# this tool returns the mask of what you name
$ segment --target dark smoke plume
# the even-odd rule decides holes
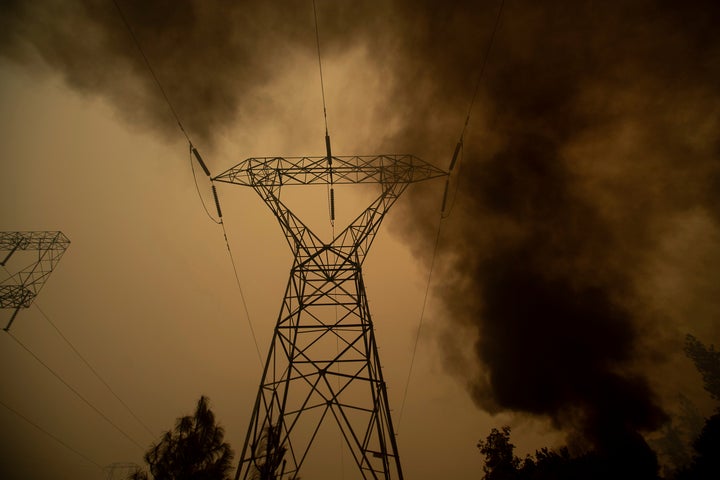
[[[714,26],[720,18],[720,8],[713,2],[684,3],[637,1],[612,5],[589,2],[507,2],[474,114],[484,131],[466,148],[456,204],[441,245],[446,268],[439,294],[455,323],[475,331],[474,357],[481,367],[477,377],[466,379],[478,404],[491,411],[509,410],[550,417],[581,448],[592,448],[609,458],[638,459],[652,476],[656,464],[647,460],[649,449],[640,435],[657,429],[668,418],[641,364],[664,362],[659,340],[673,333],[663,312],[654,308],[646,295],[665,235],[671,235],[670,221],[700,215],[709,235],[717,231],[720,166],[720,93],[720,36]],[[457,92],[464,92],[468,101],[478,71],[461,67],[460,56],[478,65],[498,4],[448,6],[432,30],[420,24],[406,35],[424,55],[411,61],[439,74],[428,93],[433,105],[458,105]],[[421,143],[434,125],[408,125],[409,137]],[[450,351],[463,343],[449,325],[445,345]],[[438,41],[437,32],[452,32],[456,37]],[[452,55],[442,51],[452,43],[461,47]],[[717,310],[717,300],[710,296],[701,300]],[[428,117],[428,111],[417,110],[417,118]],[[453,120],[450,109],[438,113]],[[711,283],[718,273],[705,271]],[[445,144],[445,159],[453,149]]]
[[[718,238],[720,219],[720,4],[715,1],[635,0],[620,2],[507,1],[475,104],[456,181],[458,191],[451,216],[444,224],[440,255],[442,286],[436,290],[449,319],[444,345],[450,352],[463,342],[453,332],[459,325],[476,333],[472,362],[478,364],[477,375],[466,379],[477,405],[494,412],[507,410],[548,417],[582,447],[617,456],[619,451],[648,452],[641,434],[657,429],[667,419],[646,367],[664,362],[670,339],[679,325],[668,324],[654,292],[668,243],[678,225],[697,225],[693,239]],[[460,132],[500,2],[414,0],[331,2],[318,1],[327,58],[336,58],[356,42],[366,42],[395,89],[393,101],[384,107],[405,123],[399,134],[386,137],[376,150],[413,152],[425,158],[448,159]],[[208,142],[228,124],[259,109],[253,90],[273,77],[283,56],[294,49],[314,50],[311,2],[129,1],[118,0],[190,133]],[[48,0],[44,2],[4,2],[0,10],[0,54],[26,64],[36,56],[60,71],[73,88],[109,98],[129,121],[175,135],[177,129],[111,2],[86,0],[77,3]],[[707,280],[707,295],[687,299],[688,308],[707,324],[719,313],[717,272],[687,269],[681,258],[672,268]],[[410,238],[432,238],[438,207],[420,196],[406,203],[407,233]],[[714,261],[720,253],[717,246],[703,246]]]
[[[103,96],[109,99],[130,124],[145,128],[149,126],[169,137],[180,134],[176,123],[123,21],[125,17],[192,140],[209,146],[238,117],[255,115],[262,107],[255,97],[255,89],[272,79],[289,53],[296,49],[314,50],[313,10],[310,2],[290,2],[198,0],[193,1],[141,0],[42,0],[37,2],[7,1],[0,4],[0,55],[25,64],[36,62],[38,58],[61,73],[68,84],[79,91]],[[353,36],[352,28],[339,31],[330,23],[326,34]],[[348,5],[341,18],[354,16],[354,7]],[[119,6],[124,16],[119,15],[115,3]]]

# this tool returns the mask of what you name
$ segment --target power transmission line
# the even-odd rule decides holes
[[[431,281],[438,249],[441,231],[442,218],[438,225],[429,272],[422,305],[418,327],[416,333],[408,374],[399,412],[397,432],[399,435],[405,405],[409,388],[410,381],[412,374],[418,346],[426,308],[428,299]]]
[[[7,334],[22,348],[27,352],[39,363],[88,406],[104,419],[108,423],[120,433],[139,448],[142,451],[146,450],[139,443],[118,426],[108,417],[86,398],[75,389],[47,364],[43,361],[16,337],[12,333],[8,331]]]
[[[58,443],[77,455],[96,466],[101,470],[104,468],[100,464],[81,452],[71,446],[55,435],[51,433],[30,419],[0,400],[0,404],[12,413],[37,429],[54,440]]]
[[[483,56],[481,67],[468,110],[461,134],[461,140],[467,128],[474,105],[485,70],[490,53],[493,46],[503,9],[505,1],[501,0],[495,20],[491,36]]]
[[[129,33],[144,62],[174,117],[181,131],[189,143],[192,145],[188,134],[183,126],[179,116],[162,85],[151,64],[123,11],[117,1],[113,0],[115,6],[121,19]]]
[[[327,185],[328,204],[329,210],[330,222],[333,229],[333,239],[334,237],[335,211],[335,203],[333,171],[332,165],[333,159],[331,148],[331,143],[328,128],[327,112],[321,54],[317,10],[315,0],[312,1],[313,7],[314,21],[316,42],[319,71],[322,100],[325,132],[326,155],[328,166],[329,181]]]
[[[448,177],[446,181],[441,210],[429,272],[417,331],[415,340],[406,384],[399,414],[398,426],[399,430],[405,405],[423,323],[430,285],[442,230],[443,220],[449,217],[454,205],[460,186],[454,192],[450,207],[446,212],[446,203],[450,177],[459,157],[461,160],[464,149],[464,138],[487,63],[496,35],[504,6],[505,0],[501,0],[490,37],[483,56],[480,70],[459,139],[449,166]],[[458,167],[458,172],[462,163]]]
[[[446,183],[443,198],[442,218],[446,218],[450,216],[456,200],[459,189],[459,184],[453,196],[449,210],[445,209],[450,177],[458,159],[458,154],[464,152],[464,138],[471,116],[476,98],[482,81],[489,56],[496,37],[497,32],[504,7],[505,0],[501,0],[490,37],[483,56],[481,66],[462,129],[449,168],[449,174]]]
[[[243,306],[254,343],[260,364],[261,369],[263,366],[262,357],[257,340],[253,325],[251,321],[246,301],[244,295],[232,252],[224,224],[222,221],[220,223],[222,227],[227,249],[232,266],[235,278],[240,294]]]
[[[217,193],[214,184],[212,189],[218,213],[218,220],[212,217],[201,195],[192,159],[193,154],[204,171],[204,172],[213,184],[213,180],[208,169],[194,145],[185,129],[179,116],[152,65],[149,59],[145,53],[126,16],[116,0],[112,0],[122,21],[129,33],[147,68],[175,119],[179,128],[185,137],[189,144],[191,155],[191,168],[196,189],[202,205],[208,217],[214,222],[222,226],[224,236],[227,249],[229,254],[242,302],[261,366],[262,366],[262,360],[257,340],[247,306],[235,263],[225,229]]]
[[[119,396],[111,387],[108,383],[70,341],[51,320],[40,307],[36,301],[34,304],[37,309],[45,319],[55,330],[58,334],[67,344],[77,356],[88,368],[95,376],[130,414],[148,433],[151,437],[155,438],[155,434],[152,431],[134,412]]]
[[[328,133],[328,128],[327,115],[325,93],[323,75],[321,56],[319,33],[316,4],[314,0],[313,1],[313,7],[315,30],[318,61],[321,89],[322,96],[323,110],[325,124],[325,128],[326,136]]]
[[[77,349],[74,345],[62,332],[59,328],[40,307],[36,300],[33,304],[43,317],[72,350],[76,355],[119,402],[142,427],[154,438],[155,434],[151,430],[118,395],[111,387],[108,382],[104,379],[90,363]],[[3,268],[9,276],[11,274],[4,265]]]

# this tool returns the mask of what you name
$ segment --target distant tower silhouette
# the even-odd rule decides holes
[[[332,157],[328,143],[328,157],[251,158],[215,177],[216,181],[253,187],[277,218],[294,255],[293,263],[235,479],[294,479],[298,476],[323,422],[337,425],[363,479],[403,478],[390,411],[362,276],[362,265],[384,216],[409,184],[447,175],[444,171],[410,155]],[[373,183],[380,185],[380,194],[365,210],[329,243],[325,243],[304,224],[280,199],[281,188],[293,185],[329,185],[331,216],[334,220],[334,184],[352,184]]]
[[[10,232],[0,232],[0,252],[8,252],[4,254],[0,253],[0,266],[4,267],[13,255],[18,251],[37,251],[37,259],[0,282],[0,308],[11,308],[15,309],[7,325],[4,330],[8,331],[21,307],[28,309],[71,242],[61,231],[36,231],[22,232],[12,231]]]

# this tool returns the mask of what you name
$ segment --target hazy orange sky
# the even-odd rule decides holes
[[[192,178],[187,146],[182,137],[167,142],[121,121],[103,100],[73,93],[55,74],[31,72],[6,63],[2,67],[2,133],[6,147],[1,189],[3,230],[63,230],[72,244],[36,300],[40,307],[157,436],[151,438],[82,364],[35,307],[20,312],[11,332],[144,447],[149,445],[181,415],[189,413],[201,394],[207,395],[236,452],[242,445],[261,372],[219,225],[210,222],[201,208]],[[435,455],[456,456],[479,469],[474,443],[488,425],[486,415],[476,410],[460,386],[444,375],[431,342],[422,337],[398,438],[408,475],[418,476],[448,470],[434,462]],[[117,462],[142,463],[142,452],[76,397],[4,333],[2,337],[3,401],[102,466]],[[405,385],[428,271],[414,260],[401,240],[382,231],[366,263],[366,282],[391,400],[396,418]],[[291,256],[275,220],[253,191],[220,184],[219,189],[228,233],[261,351],[266,353],[287,279]],[[5,478],[54,478],[58,475],[76,478],[102,478],[100,470],[3,409],[2,462]],[[205,156],[215,173],[249,155],[294,152],[269,113],[267,120],[246,131],[238,127],[238,147],[230,138],[222,153]],[[307,111],[301,103],[307,100],[295,88],[307,89],[307,96],[317,97],[314,58],[306,58],[295,71],[301,78],[278,85],[273,95],[288,94],[287,108]],[[292,123],[292,130],[317,130],[296,146],[298,153],[322,154],[322,119],[315,108]],[[318,225],[326,221],[325,194],[317,189],[306,201],[317,206]],[[338,189],[338,219],[353,208],[358,199]],[[328,97],[340,107],[342,101],[331,84],[344,73],[328,64]],[[336,141],[337,154],[354,153],[360,146]],[[465,411],[465,420],[456,421],[458,411]]]
[[[363,266],[405,478],[424,479],[481,475],[482,460],[475,445],[490,429],[510,422],[520,453],[561,443],[569,426],[557,422],[555,409],[539,412],[508,400],[490,387],[495,364],[478,347],[493,329],[467,321],[477,303],[491,304],[459,263],[484,272],[489,260],[506,252],[497,246],[523,244],[539,217],[523,208],[561,190],[546,190],[528,199],[519,190],[533,190],[533,169],[497,170],[513,131],[540,136],[572,171],[573,201],[588,202],[612,236],[613,253],[605,255],[600,234],[567,262],[545,270],[578,271],[581,285],[592,272],[603,285],[615,283],[640,338],[617,369],[642,373],[666,409],[680,390],[707,409],[699,379],[680,351],[685,332],[716,345],[720,339],[720,233],[717,198],[718,161],[720,99],[708,85],[716,85],[719,44],[715,35],[701,42],[690,34],[702,5],[689,6],[687,18],[660,9],[657,18],[640,16],[652,2],[636,1],[623,24],[638,25],[635,50],[613,64],[611,34],[591,22],[587,37],[544,37],[551,19],[564,27],[557,5],[544,10],[527,2],[507,2],[467,135],[456,210],[446,223],[405,406],[401,411],[439,217],[443,181],[435,180],[401,198],[388,217]],[[238,458],[262,372],[220,228],[205,216],[193,181],[188,146],[110,1],[48,2],[6,7],[0,61],[0,139],[4,148],[0,171],[0,228],[5,231],[60,230],[71,239],[70,247],[35,302],[153,432],[148,434],[74,355],[35,306],[20,312],[11,332],[144,448],[139,448],[79,400],[6,334],[0,335],[1,400],[97,464],[85,460],[0,406],[0,468],[3,478],[105,478],[102,468],[116,462],[142,463],[142,452],[205,394]],[[310,1],[271,6],[255,1],[226,8],[219,2],[178,4],[156,18],[136,2],[121,2],[191,137],[214,175],[254,155],[324,155],[324,129],[312,10]],[[361,2],[355,5],[317,0],[328,116],[334,154],[411,153],[446,169],[464,119],[499,2],[446,9],[441,2]],[[291,265],[290,252],[275,219],[250,188],[218,184],[225,223],[250,316],[263,357],[267,350]],[[575,59],[595,58],[602,77],[577,60],[572,102],[561,99],[562,108],[513,103],[531,90],[550,104],[555,99],[536,73],[564,69],[556,49]],[[316,231],[329,235],[325,189],[308,189],[288,197]],[[367,206],[368,192],[343,187],[337,191],[338,225]],[[337,451],[328,453],[322,471],[307,470],[306,478],[356,478],[353,466]],[[692,80],[634,61],[659,51],[683,62]],[[566,136],[566,126],[546,119],[564,115],[592,126]],[[520,207],[477,194],[481,188],[517,196]],[[578,34],[592,16],[577,21],[568,13],[568,36]],[[199,190],[210,203],[210,185],[198,168]],[[616,12],[599,14],[598,26]],[[632,274],[620,275],[631,258]],[[518,187],[514,177],[531,179]]]
[[[95,94],[81,94],[67,86],[60,75],[41,64],[28,68],[3,60],[0,75],[2,139],[6,147],[0,180],[2,230],[62,230],[72,243],[36,301],[40,307],[155,434],[151,438],[74,355],[35,307],[20,312],[11,332],[141,445],[148,446],[181,415],[190,413],[201,393],[207,396],[237,456],[242,446],[261,372],[220,228],[205,217],[193,183],[187,144],[180,133],[167,139],[143,125],[119,117],[114,106]],[[434,477],[481,468],[474,443],[489,426],[487,415],[475,409],[460,385],[444,374],[432,341],[427,338],[433,324],[431,300],[401,423],[398,418],[429,269],[414,259],[402,239],[381,230],[365,265],[365,277],[406,476],[415,478]],[[223,127],[216,148],[199,148],[214,175],[249,156],[322,154],[325,146],[316,57],[291,54],[278,78],[262,86],[262,111]],[[5,334],[1,335],[2,400],[103,467],[115,462],[143,462],[140,450],[82,402]],[[252,190],[222,184],[218,186],[230,242],[263,357],[267,351],[291,263],[290,251],[274,218]],[[377,153],[373,140],[387,131],[387,121],[376,114],[375,105],[385,100],[382,79],[374,75],[369,51],[360,47],[341,58],[327,56],[325,83],[335,155]],[[2,468],[4,478],[105,478],[101,470],[2,408]],[[329,234],[325,192],[315,189],[298,208],[309,215],[320,233]],[[338,188],[338,224],[366,206],[351,190]],[[340,452],[328,452],[327,478],[338,478]],[[200,171],[200,187],[208,201],[209,185]],[[439,207],[442,180],[433,192]],[[456,458],[450,466],[437,458]],[[312,40],[313,24],[308,24],[308,40]]]

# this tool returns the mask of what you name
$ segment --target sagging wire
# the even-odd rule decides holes
[[[111,387],[108,382],[104,379],[90,363],[77,349],[74,345],[62,332],[43,310],[40,307],[36,301],[32,304],[41,314],[57,333],[61,337],[77,356],[87,367],[94,375],[108,390],[125,409],[145,430],[154,439],[156,435],[134,412],[119,396]]]
[[[0,404],[12,413],[52,439],[70,451],[102,470],[104,467],[94,460],[68,444],[60,438],[42,427],[38,424],[30,419],[1,400],[0,399]]]
[[[122,21],[130,35],[146,66],[176,121],[179,128],[189,144],[191,155],[190,161],[196,188],[205,212],[212,221],[222,226],[224,236],[235,276],[244,308],[256,348],[260,359],[261,357],[254,330],[248,311],[241,285],[222,218],[222,214],[216,188],[212,184],[212,189],[219,220],[215,220],[210,213],[201,195],[192,161],[192,156],[195,157],[206,175],[210,178],[211,182],[210,173],[201,156],[193,144],[177,112],[151,64],[121,7],[116,0],[112,0]]]
[[[318,62],[324,119],[325,131],[326,156],[328,168],[328,205],[331,228],[331,238],[334,243],[335,237],[335,197],[333,173],[333,158],[331,148],[331,142],[328,129],[327,113],[323,74],[322,65],[316,2],[312,1],[313,7],[314,21]],[[344,478],[344,467],[343,444],[344,443],[340,442],[340,462],[341,478]],[[336,335],[336,351],[339,352],[339,339]],[[336,304],[335,309],[335,321],[337,325],[338,311]],[[337,380],[339,386],[340,367],[338,364],[338,376]],[[332,296],[336,295],[335,288]]]
[[[450,207],[446,212],[446,203],[450,178],[457,161],[459,152],[461,154],[460,158],[462,158],[464,143],[464,139],[469,123],[473,109],[485,71],[489,56],[495,40],[505,1],[501,0],[495,20],[490,38],[483,56],[481,66],[465,119],[449,168],[443,196],[442,213],[442,218],[444,219],[449,217],[452,211],[460,186],[456,189],[451,202]]]
[[[145,448],[116,424],[106,415],[84,396],[80,393],[65,380],[54,370],[23,343],[18,338],[8,331],[7,334],[23,349],[29,354],[49,372],[54,376],[69,390],[73,393],[117,431],[130,441],[142,451],[144,452]]]
[[[456,145],[449,167],[443,195],[442,204],[428,277],[425,293],[411,359],[408,376],[399,414],[398,433],[405,405],[423,323],[430,286],[444,220],[448,218],[452,212],[460,187],[459,183],[453,195],[449,208],[447,208],[447,199],[451,176],[456,166],[460,172],[464,150],[464,139],[488,60],[492,47],[493,47],[504,6],[505,0],[501,0],[490,37],[483,56],[481,66],[459,139]]]
[[[221,221],[220,224],[222,228],[228,253],[231,261],[236,282],[240,295],[246,317],[251,333],[261,369],[263,368],[262,354],[261,353],[253,325],[250,316],[245,298],[232,252],[225,227],[224,222]],[[218,210],[219,208],[219,202],[218,204]]]
[[[138,39],[124,13],[117,1],[118,0],[112,0],[115,6],[121,19],[129,33],[144,62],[161,93],[170,110],[175,118],[178,126],[188,142],[192,143],[185,129],[175,108],[174,107],[153,68]]]
[[[405,387],[400,407],[396,431],[399,436],[401,423],[408,393],[418,346],[428,301],[432,275],[433,273],[438,250],[439,243],[441,232],[442,217],[441,216],[438,226],[427,280],[420,316],[419,322],[415,337],[409,370],[405,384]]]
[[[223,219],[222,211],[216,187],[208,169],[198,151],[190,143],[191,158],[190,160],[192,165],[192,157],[194,156],[211,183],[212,192],[218,218],[217,221],[213,218],[200,194],[199,187],[197,189],[201,202],[206,213],[212,221],[221,226],[226,246],[232,266],[236,282],[247,321],[258,357],[261,369],[263,367],[262,356],[248,308],[234,258]],[[196,179],[194,166],[192,166],[194,178]]]
[[[112,388],[109,384],[80,352],[68,338],[64,335],[60,329],[40,307],[36,300],[32,304],[62,339],[71,349],[75,354],[118,401],[135,420],[154,438],[155,434],[135,413],[119,396]],[[12,275],[3,264],[2,268],[8,275]],[[9,329],[4,331],[9,333]]]
[[[329,184],[328,185],[328,204],[330,220],[331,225],[334,227],[335,217],[335,197],[334,192],[333,169],[332,163],[333,159],[331,148],[331,143],[328,128],[327,112],[322,65],[317,12],[315,0],[312,1],[313,7],[315,32],[320,81],[322,99],[325,130],[326,157],[328,165]]]

